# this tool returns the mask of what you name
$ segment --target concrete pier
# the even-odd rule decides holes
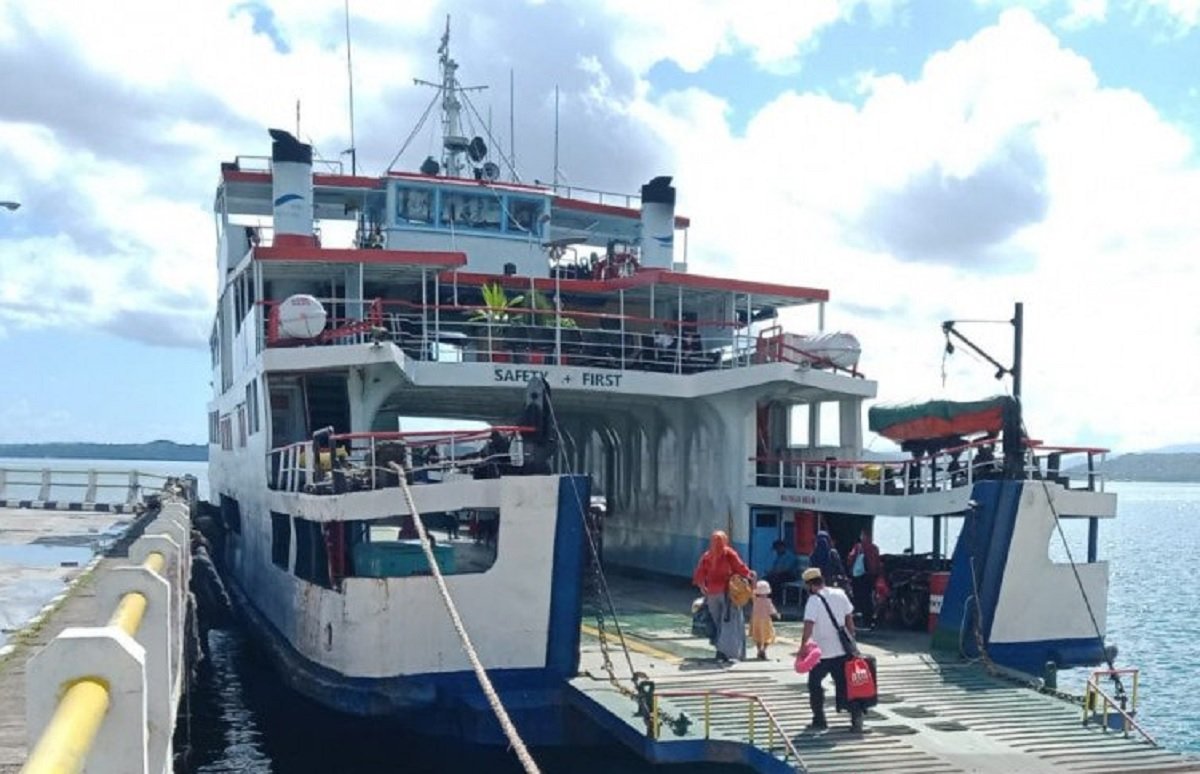
[[[0,575],[0,593],[6,601],[19,588],[32,600],[39,585],[68,583],[17,629],[6,634],[7,642],[0,650],[0,774],[20,771],[36,746],[41,760],[60,755],[54,739],[69,738],[73,745],[85,724],[63,719],[66,688],[86,683],[97,687],[96,736],[82,745],[87,772],[163,772],[171,770],[171,733],[186,674],[184,652],[190,570],[189,542],[191,493],[183,486],[167,492],[140,515],[115,522],[111,512],[0,511],[3,540],[14,557],[26,559],[24,568],[14,568],[15,558]],[[80,547],[88,554],[89,540],[115,527],[121,534],[105,553],[89,561],[29,566],[28,553],[57,546]],[[66,709],[90,713],[87,701]],[[38,747],[48,725],[58,730]],[[13,617],[26,617],[16,604],[8,606]]]
[[[718,665],[707,642],[691,635],[688,608],[695,591],[668,583],[609,578],[634,668],[654,682],[663,721],[655,741],[647,731],[646,721],[635,713],[637,704],[609,681],[594,623],[585,617],[580,677],[572,681],[574,704],[649,761],[678,763],[708,761],[740,762],[760,772],[911,772],[918,774],[1041,772],[1200,772],[1200,760],[1153,745],[1138,736],[1082,724],[1082,705],[1059,694],[1036,690],[1012,675],[990,674],[981,664],[933,658],[926,652],[929,636],[918,633],[868,633],[860,643],[863,651],[877,657],[880,701],[867,715],[865,734],[851,734],[847,715],[834,714],[831,680],[826,687],[830,731],[818,735],[803,731],[811,719],[805,677],[792,672],[792,656],[799,645],[800,622],[777,624],[778,642],[769,649],[770,660]],[[614,673],[629,689],[629,670],[611,622],[606,637]],[[683,712],[690,721],[681,735],[668,721]]]

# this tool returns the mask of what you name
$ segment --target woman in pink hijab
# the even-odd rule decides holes
[[[711,536],[709,549],[702,554],[693,575],[693,582],[705,596],[707,606],[716,626],[716,634],[713,642],[717,651],[716,658],[720,661],[745,658],[745,623],[742,609],[730,603],[727,592],[730,577],[738,575],[752,581],[756,576],[745,564],[730,543],[725,531],[715,530]]]

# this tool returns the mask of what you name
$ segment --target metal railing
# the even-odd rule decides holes
[[[685,374],[745,367],[764,363],[787,362],[861,377],[856,369],[841,368],[826,358],[796,354],[774,358],[772,349],[764,349],[760,335],[741,323],[727,320],[675,320],[572,309],[493,308],[464,304],[423,304],[398,300],[355,301],[323,298],[318,300],[331,312],[324,329],[312,339],[286,339],[281,333],[275,301],[257,302],[264,308],[262,342],[265,347],[316,346],[392,342],[412,360],[444,362],[479,362],[522,365],[571,365],[594,368]]]
[[[753,694],[714,689],[699,690],[677,690],[657,691],[653,694],[651,710],[652,721],[648,730],[652,740],[660,740],[661,716],[658,705],[660,698],[702,698],[704,738],[710,740],[712,732],[713,699],[745,702],[747,711],[746,718],[745,735],[751,745],[758,746],[759,710],[766,725],[766,750],[774,755],[776,748],[776,736],[782,744],[784,751],[784,760],[794,759],[797,765],[804,767],[803,761],[794,745],[774,714],[761,698]]]
[[[999,477],[1004,468],[1004,455],[996,453],[997,440],[982,440],[947,449],[935,454],[901,461],[819,460],[787,456],[760,456],[748,458],[754,468],[753,479],[758,486],[809,491],[898,496],[906,496],[968,488],[977,480]],[[1099,448],[1050,446],[1037,442],[1030,442],[1022,466],[1029,478],[1049,480],[1071,489],[1070,472],[1063,463],[1064,455],[1083,454],[1087,456],[1084,490],[1104,492],[1103,475],[1096,467],[1108,450]]]
[[[1088,678],[1083,699],[1083,725],[1087,726],[1096,714],[1096,705],[1101,704],[1100,714],[1102,727],[1105,732],[1110,730],[1110,714],[1119,720],[1123,734],[1128,737],[1132,729],[1153,746],[1157,746],[1157,741],[1132,717],[1136,713],[1138,690],[1139,671],[1136,667],[1110,670],[1095,670]],[[1114,698],[1101,688],[1099,683],[1102,678],[1118,679],[1123,675],[1132,675],[1132,689],[1128,708],[1123,700]]]
[[[0,468],[0,498],[29,499],[36,502],[52,502],[68,498],[51,496],[58,490],[67,489],[74,491],[83,490],[82,503],[96,503],[98,494],[104,490],[123,490],[125,494],[124,502],[129,505],[140,503],[147,491],[156,492],[162,489],[170,477],[166,475],[133,470],[123,471],[89,469],[81,470],[50,468]],[[24,497],[22,490],[29,492],[37,491],[36,496]]]
[[[398,486],[399,482],[388,463],[399,462],[411,473],[413,483],[433,483],[463,476],[473,477],[480,467],[493,466],[496,474],[510,467],[520,467],[525,459],[521,435],[534,429],[522,426],[492,426],[481,430],[333,433],[328,429],[314,433],[313,440],[294,443],[273,449],[267,454],[272,488],[280,491],[331,494]]]

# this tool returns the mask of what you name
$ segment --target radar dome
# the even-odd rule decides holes
[[[293,339],[311,339],[323,332],[327,319],[327,314],[321,303],[313,295],[297,294],[288,297],[278,306],[278,330],[280,338]]]

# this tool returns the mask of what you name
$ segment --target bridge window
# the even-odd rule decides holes
[[[443,191],[441,195],[441,225],[460,228],[499,230],[501,223],[501,206],[499,197],[494,194],[476,194],[454,193]]]
[[[543,210],[543,203],[538,200],[511,198],[508,201],[508,215],[507,230],[511,232],[530,233],[537,235],[540,230],[539,217]]]
[[[398,187],[396,193],[396,209],[397,221],[402,224],[433,225],[434,205],[434,190],[426,188],[414,188]]]

